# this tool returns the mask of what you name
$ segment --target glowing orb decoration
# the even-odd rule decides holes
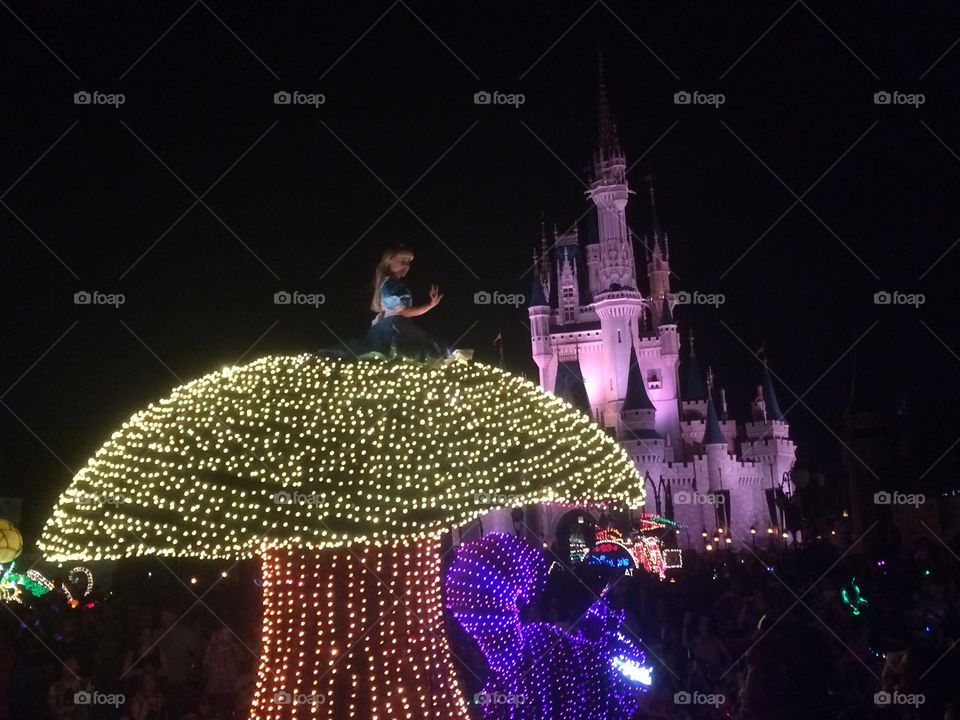
[[[439,535],[485,514],[502,496],[520,504],[544,502],[635,507],[643,505],[643,484],[631,459],[614,440],[580,411],[523,379],[481,363],[422,364],[406,358],[347,360],[308,355],[271,357],[216,372],[184,385],[132,417],[97,451],[60,497],[39,541],[49,560],[95,560],[147,555],[237,559],[259,554],[263,576],[262,653],[250,719],[468,720],[467,708],[447,647],[442,620]]]
[[[522,623],[519,610],[542,592],[547,566],[540,552],[522,540],[510,535],[494,533],[460,547],[446,577],[447,606],[464,629],[476,640],[487,661],[490,675],[478,696],[485,720],[618,720],[629,717],[639,705],[640,696],[653,684],[652,670],[643,651],[621,633],[624,612],[612,609],[603,596],[590,607],[573,632],[547,622]]]
[[[21,554],[23,547],[22,536],[13,523],[8,520],[0,520],[0,564],[9,563],[16,559]]]

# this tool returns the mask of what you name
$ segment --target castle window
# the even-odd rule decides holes
[[[622,343],[622,333],[620,329],[618,329],[617,332],[617,340],[618,344]]]
[[[564,287],[562,290],[562,296],[563,318],[564,322],[569,322],[574,320],[575,303],[574,301],[574,287]]]

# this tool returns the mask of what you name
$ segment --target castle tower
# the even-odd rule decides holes
[[[626,179],[626,158],[620,147],[606,92],[601,57],[599,71],[598,144],[593,159],[590,188],[586,193],[595,205],[599,248],[596,292],[602,292],[612,289],[637,289],[633,251],[626,223],[625,212],[629,191]]]
[[[678,381],[680,342],[678,327],[672,314],[668,300],[665,296],[659,304],[658,318],[659,348],[658,368],[647,371],[655,374],[659,383],[655,404],[657,408],[657,429],[663,436],[670,437],[672,443],[679,445],[682,441],[679,422]],[[657,302],[652,302],[651,306],[657,306]]]
[[[650,308],[653,327],[659,327],[661,320],[661,310],[663,301],[670,296],[670,276],[669,253],[666,235],[661,233],[656,208],[652,174],[647,174],[646,179],[648,184],[652,216],[653,245],[647,256],[647,272],[650,291]]]
[[[722,490],[722,472],[728,452],[728,442],[726,437],[722,432],[714,403],[712,397],[707,399],[707,414],[702,444],[707,461],[709,485],[702,490],[714,492]]]
[[[635,261],[626,223],[625,211],[629,190],[626,179],[626,158],[620,147],[606,92],[601,58],[599,69],[598,114],[598,142],[592,166],[590,188],[587,195],[595,205],[597,244],[588,250],[588,267],[595,268],[594,307],[599,322],[603,365],[606,377],[602,379],[605,398],[601,408],[604,424],[610,427],[617,427],[619,407],[626,395],[630,361],[634,346],[639,336],[639,319],[643,311],[643,298],[637,287]]]
[[[751,405],[753,421],[745,424],[746,438],[743,443],[743,458],[759,461],[765,468],[764,486],[771,487],[779,485],[785,474],[792,470],[796,456],[796,446],[789,436],[789,425],[782,412],[774,389],[773,380],[765,361],[761,383],[757,388],[757,394]]]
[[[543,224],[541,221],[541,249],[539,255],[535,249],[533,257],[534,265],[528,313],[530,321],[532,356],[539,369],[541,387],[548,388],[554,387],[557,368],[555,355],[550,338],[550,324],[552,312],[550,305],[550,291],[551,285],[549,269],[549,256]]]

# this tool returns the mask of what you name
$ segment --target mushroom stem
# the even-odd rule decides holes
[[[429,538],[381,547],[360,545],[316,551],[272,550],[262,553],[263,601],[262,650],[250,720],[273,720],[354,718],[360,720],[470,720],[446,638],[442,614],[439,540]]]

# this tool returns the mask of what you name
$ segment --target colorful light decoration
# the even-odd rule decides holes
[[[620,569],[631,569],[637,567],[637,564],[633,549],[621,542],[614,540],[603,540],[595,545],[587,554],[584,561],[587,565],[600,565]]]
[[[583,562],[589,565],[604,566],[628,571],[641,566],[647,572],[658,575],[661,580],[665,579],[667,570],[682,568],[682,550],[675,548],[664,548],[662,538],[666,529],[680,530],[683,526],[667,518],[654,515],[644,515],[640,517],[639,534],[631,536],[633,540],[624,538],[623,533],[615,528],[604,528],[595,533],[596,543],[584,556]],[[657,535],[643,535],[644,532],[655,532]],[[571,548],[571,560],[576,561],[576,558]]]
[[[667,568],[665,559],[661,549],[661,544],[657,537],[645,536],[634,546],[635,551],[639,557],[640,563],[646,571],[659,576],[661,580],[665,578]]]
[[[82,566],[78,566],[69,571],[67,579],[70,584],[76,585],[82,576],[85,580],[83,598],[87,597],[91,595],[93,587],[93,573],[87,568]],[[78,606],[80,601],[74,597],[67,583],[63,583],[62,589],[70,607],[75,608]]]
[[[22,574],[15,571],[15,563],[10,563],[0,575],[0,602],[23,602],[23,590],[27,591],[34,597],[40,597],[53,589],[53,584],[38,572],[32,569]]]
[[[483,705],[483,717],[488,720],[611,720],[628,717],[638,708],[640,696],[653,683],[652,672],[642,651],[619,631],[625,614],[612,609],[602,596],[588,610],[572,632],[546,622],[521,623],[520,608],[534,599],[543,589],[547,569],[541,553],[516,536],[493,533],[459,548],[445,580],[448,608],[467,633],[476,640],[487,661],[490,674],[479,697]]]
[[[25,573],[14,572],[15,562],[5,568],[0,576],[0,602],[15,602],[22,603],[24,598],[22,590],[26,590],[33,597],[40,597],[54,590],[56,585],[36,569],[30,569]],[[83,597],[87,597],[91,594],[93,586],[93,576],[90,570],[81,566],[69,570],[68,581],[75,584],[82,575],[86,581]],[[80,602],[74,598],[67,584],[63,582],[61,589],[71,608],[77,608]]]
[[[16,559],[21,554],[23,546],[22,537],[18,530],[10,520],[0,520],[0,564],[4,564],[9,563]]]
[[[643,505],[643,486],[633,463],[616,441],[569,404],[498,368],[477,363],[424,364],[403,358],[350,361],[307,355],[267,357],[244,366],[227,368],[182,386],[125,423],[74,478],[46,523],[40,547],[51,560],[91,560],[150,555],[232,559],[260,555],[264,585],[263,649],[250,719],[467,720],[468,714],[444,637],[440,601],[439,536],[488,512],[500,496],[519,504],[548,502],[635,508]]]
[[[683,567],[682,554],[682,550],[678,548],[663,548],[662,552],[664,559],[666,569],[679,569]]]
[[[854,577],[850,581],[842,585],[840,590],[842,603],[849,608],[853,616],[859,616],[865,606],[869,604],[867,600],[862,597],[861,591]]]

